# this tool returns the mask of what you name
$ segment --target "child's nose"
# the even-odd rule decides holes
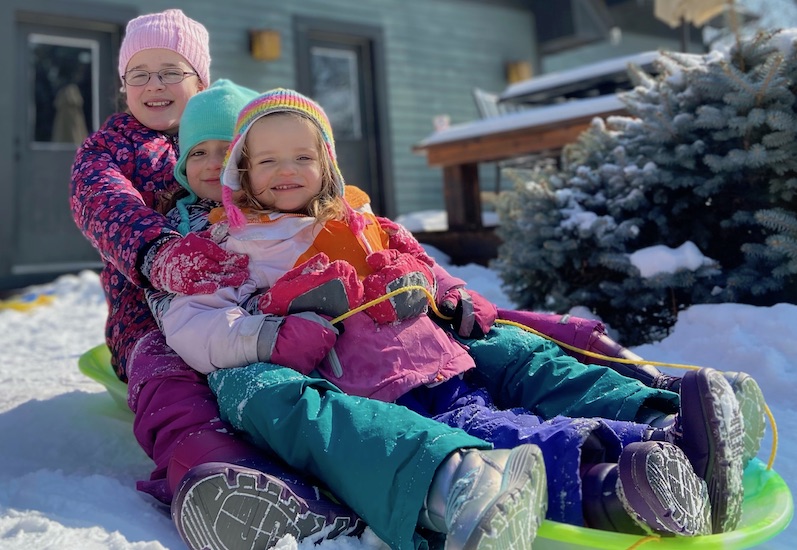
[[[150,77],[145,87],[149,90],[156,90],[165,88],[166,86],[159,77],[156,73],[150,73]]]
[[[210,164],[214,167],[218,167],[219,169],[222,167],[226,152],[216,152],[211,154],[210,159]]]
[[[295,162],[291,160],[281,161],[279,164],[279,169],[280,173],[294,173],[296,170],[296,166]]]

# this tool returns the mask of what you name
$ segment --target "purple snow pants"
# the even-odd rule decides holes
[[[541,448],[545,462],[549,496],[547,519],[579,526],[584,524],[582,505],[580,471],[582,447],[589,436],[596,437],[603,449],[603,462],[617,462],[623,447],[629,443],[642,440],[648,426],[631,422],[594,418],[574,418],[558,416],[546,421],[523,408],[499,410],[485,390],[476,388],[458,377],[432,387],[418,387],[401,397],[397,402],[419,413],[451,426],[461,428],[469,434],[492,443],[495,448],[512,448],[525,443],[536,444]]]
[[[201,462],[211,454],[218,460],[227,457],[246,458],[257,450],[233,435],[233,428],[221,421],[216,398],[209,387],[205,376],[189,367],[167,344],[161,331],[153,331],[138,341],[128,365],[128,404],[135,415],[133,429],[137,442],[156,465],[149,480],[137,482],[137,489],[147,493],[166,504],[170,504],[177,484],[187,469]],[[175,462],[175,451],[185,442],[189,435],[195,436],[191,445],[184,445],[180,456]]]

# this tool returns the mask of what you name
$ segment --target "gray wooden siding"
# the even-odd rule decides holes
[[[494,3],[463,0],[231,0],[222,5],[216,0],[194,0],[187,2],[92,0],[97,3],[117,4],[135,8],[144,13],[180,6],[188,15],[205,24],[211,36],[212,78],[230,78],[243,85],[262,90],[278,86],[295,87],[292,26],[292,16],[299,15],[381,27],[385,38],[384,50],[387,64],[389,121],[391,133],[393,179],[397,214],[442,207],[442,170],[427,167],[424,157],[413,154],[410,147],[433,131],[432,120],[436,114],[449,114],[453,125],[478,118],[471,94],[473,86],[500,92],[505,86],[505,62],[514,59],[531,61],[536,59],[533,15],[528,11]],[[273,28],[281,31],[282,57],[274,62],[255,61],[248,54],[248,33],[249,28]]]

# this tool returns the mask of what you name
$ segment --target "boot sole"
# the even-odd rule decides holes
[[[757,456],[766,430],[766,420],[765,415],[766,403],[762,392],[758,384],[753,377],[741,372],[724,372],[724,376],[733,389],[742,415],[744,430],[744,439],[743,466],[747,465],[749,461]]]
[[[710,507],[706,483],[696,475],[687,457],[677,446],[662,442],[639,442],[626,445],[618,464],[618,497],[629,514],[647,533],[670,534],[689,536],[711,534]]]
[[[538,529],[545,516],[547,508],[547,482],[543,457],[539,448],[534,445],[522,445],[512,450],[505,466],[501,484],[501,490],[463,547],[463,550],[531,550]]]
[[[690,371],[685,374],[681,386],[682,427],[700,417],[705,418],[705,424],[702,428],[708,436],[704,448],[693,448],[681,447],[689,458],[697,474],[706,481],[712,510],[712,528],[714,533],[722,533],[735,529],[740,519],[743,496],[743,430],[741,413],[732,388],[720,372],[712,369],[702,369],[698,371]],[[683,438],[694,441],[694,437],[687,437],[685,433]]]
[[[315,540],[359,533],[363,527],[361,520],[356,519],[352,526],[352,517],[338,516],[330,522],[327,515],[315,513],[280,479],[257,471],[220,464],[208,463],[188,473],[197,481],[187,477],[173,501],[180,504],[172,509],[173,519],[184,541],[193,550],[262,550],[273,547],[283,536],[292,535],[298,542],[311,537]]]

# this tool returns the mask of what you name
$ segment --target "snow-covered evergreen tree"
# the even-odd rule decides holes
[[[797,299],[797,256],[793,231],[797,221],[797,31],[786,30],[759,34],[726,53],[699,55],[662,52],[656,78],[634,69],[635,89],[622,96],[631,116],[610,118],[606,124],[599,120],[562,154],[560,169],[540,168],[499,201],[501,247],[494,267],[501,273],[507,292],[523,308],[563,311],[578,305],[589,307],[618,332],[626,344],[636,344],[664,337],[680,310],[694,303],[733,302],[764,304]],[[692,242],[704,256],[715,261],[694,268],[643,276],[629,256],[636,251],[658,245],[676,248]]]

